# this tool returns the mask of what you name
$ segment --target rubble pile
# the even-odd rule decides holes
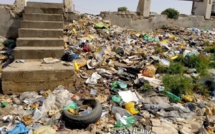
[[[111,133],[115,134],[120,133],[130,133],[134,134],[143,133],[170,134],[215,134],[215,88],[214,80],[215,72],[214,68],[215,36],[215,31],[206,29],[202,30],[195,28],[182,28],[171,26],[153,31],[135,31],[131,29],[127,29],[112,25],[110,21],[104,20],[98,16],[85,15],[82,19],[65,26],[64,32],[65,48],[65,53],[62,57],[62,64],[69,67],[74,68],[76,77],[71,83],[69,87],[60,86],[52,91],[30,92],[25,92],[19,95],[0,95],[1,106],[0,111],[0,132],[11,134],[25,134],[30,133],[34,134],[75,133]],[[50,58],[44,58],[43,63],[55,64],[58,60]]]

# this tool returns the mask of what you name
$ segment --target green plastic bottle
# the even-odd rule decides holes
[[[172,93],[168,91],[165,91],[165,92],[170,99],[175,102],[179,102],[181,99],[181,98]]]

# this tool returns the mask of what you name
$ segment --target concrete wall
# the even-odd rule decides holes
[[[137,12],[145,17],[149,17],[150,14],[151,0],[139,0],[139,2],[137,8]]]
[[[210,19],[211,15],[212,7],[213,4],[213,0],[205,0],[202,2],[195,2],[194,8],[195,7],[194,15],[206,16],[205,17],[206,19]]]
[[[14,7],[11,5],[0,5],[0,15],[1,13],[0,18],[0,36],[3,36],[9,38],[11,37],[14,38],[18,37],[18,29],[20,24],[21,18],[20,14],[15,13],[15,7]]]
[[[142,31],[142,30],[145,31],[151,30],[158,29],[166,25],[175,25],[181,27],[194,27],[202,29],[209,28],[209,29],[214,28],[215,28],[215,20],[205,20],[203,16],[181,16],[176,20],[172,19],[168,19],[167,16],[163,15],[160,15],[152,16],[148,19],[144,19],[143,17],[138,16],[134,14],[125,14],[114,12],[102,12],[101,14],[102,18],[109,20],[111,20],[112,24],[118,25],[124,27],[122,26],[129,28]]]

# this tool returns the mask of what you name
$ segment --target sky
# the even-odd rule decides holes
[[[139,0],[72,0],[74,1],[75,9],[76,10],[82,13],[85,13],[98,14],[102,11],[116,11],[118,7],[126,6],[128,9],[132,11],[136,11],[136,10],[138,3]],[[167,8],[173,8],[177,10],[182,14],[191,14],[191,10],[192,2],[183,1],[177,0],[152,0],[151,7],[151,11],[153,12],[160,13]],[[55,2],[59,3],[63,1],[64,0],[28,0],[30,1],[49,2]],[[14,3],[14,0],[0,0],[0,4],[10,4]]]

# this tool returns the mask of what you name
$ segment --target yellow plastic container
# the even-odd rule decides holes
[[[79,71],[79,67],[77,63],[78,62],[74,62],[74,67],[76,71]]]
[[[139,111],[135,110],[134,103],[132,102],[130,102],[125,105],[125,109],[130,112],[130,113],[134,115],[139,113]]]
[[[192,102],[194,98],[192,97],[194,96],[189,95],[185,95],[182,97],[185,101],[190,102]]]
[[[77,114],[77,113],[74,109],[70,108],[69,107],[68,111],[73,114]]]

